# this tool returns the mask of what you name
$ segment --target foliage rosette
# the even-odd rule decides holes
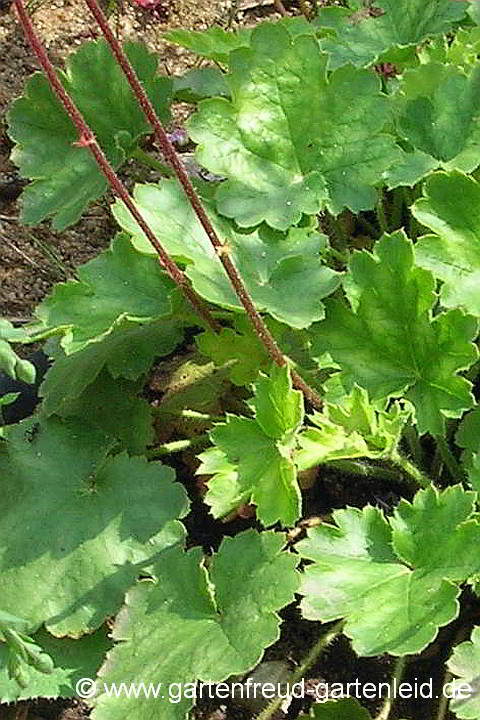
[[[386,403],[380,403],[378,409],[369,401],[367,391],[355,385],[351,393],[343,398],[338,404],[326,402],[322,412],[316,412],[307,418],[312,422],[298,434],[298,449],[295,454],[295,462],[299,470],[305,470],[316,465],[337,460],[361,458],[380,459],[387,459],[395,453],[405,425],[411,415],[411,407],[401,408],[398,402],[394,402],[387,410]]]
[[[216,98],[202,102],[188,124],[189,134],[199,146],[196,151],[199,162],[211,171],[227,177],[216,193],[217,208],[222,214],[234,218],[241,227],[252,227],[264,221],[281,231],[299,222],[303,214],[314,215],[326,207],[336,215],[345,207],[355,212],[373,207],[376,199],[375,187],[381,174],[399,158],[400,154],[393,137],[382,131],[390,116],[389,100],[381,92],[380,81],[371,72],[350,67],[343,68],[327,77],[327,55],[322,53],[314,36],[302,35],[292,38],[283,26],[265,25],[252,31],[251,47],[231,52],[228,79],[233,99]]]

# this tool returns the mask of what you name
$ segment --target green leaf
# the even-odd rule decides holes
[[[55,638],[44,630],[39,630],[33,637],[34,642],[40,646],[54,661],[54,671],[49,674],[42,673],[32,667],[28,668],[27,684],[25,688],[21,688],[16,681],[8,678],[7,669],[7,648],[4,644],[0,644],[0,703],[6,703],[37,698],[75,697],[75,684],[83,678],[94,678],[106,652],[112,644],[103,628],[80,639],[62,638]]]
[[[82,351],[66,356],[61,348],[55,352],[55,361],[48,371],[40,388],[40,395],[44,398],[43,409],[47,415],[58,413],[70,402],[80,397],[87,387],[97,378],[103,367],[106,367],[113,378],[123,377],[134,381],[148,371],[155,357],[167,355],[183,340],[182,319],[180,315],[144,325],[124,320],[116,325],[113,331],[104,337],[102,342],[89,344]]]
[[[215,362],[216,366],[221,366],[230,361],[235,360],[234,364],[230,371],[230,378],[233,384],[242,386],[252,382],[256,379],[259,370],[266,370],[270,364],[270,359],[263,344],[255,333],[248,318],[242,314],[233,318],[235,329],[223,327],[219,333],[208,330],[201,334],[196,336],[195,341],[200,351]]]
[[[207,683],[223,681],[232,674],[243,673],[255,666],[260,659],[264,649],[278,639],[280,619],[276,612],[293,600],[298,583],[296,556],[281,551],[286,539],[282,533],[248,531],[231,538],[225,538],[217,554],[211,559],[207,570],[202,562],[202,551],[197,547],[186,554],[176,547],[166,552],[155,566],[157,583],[142,582],[128,594],[125,607],[117,619],[113,634],[117,644],[111,652],[101,673],[101,680],[109,685],[113,682],[162,684],[162,699],[131,698],[102,695],[97,699],[93,720],[117,720],[128,717],[132,720],[144,720],[160,713],[165,720],[182,720],[192,705],[192,692],[197,679]],[[159,648],[170,648],[168,652],[159,652]]]
[[[414,153],[405,153],[400,166],[389,169],[386,174],[388,186],[411,185],[434,168],[456,169],[470,172],[479,165],[480,137],[480,69],[477,64],[468,74],[458,66],[432,62],[403,73],[402,94],[397,101],[399,106],[396,123],[398,133],[414,147]]]
[[[152,414],[151,407],[147,401],[137,396],[142,388],[141,384],[118,378],[114,380],[107,371],[103,370],[94,381],[79,398],[63,404],[58,413],[65,417],[74,417],[93,425],[120,442],[122,447],[132,454],[141,454],[145,452],[147,445],[152,444],[154,438]]]
[[[410,152],[404,152],[398,163],[389,168],[384,175],[387,185],[390,190],[400,186],[408,186],[412,187],[419,183],[423,178],[440,165],[439,161],[427,154],[419,150],[414,150]]]
[[[412,503],[402,500],[392,517],[385,519],[378,509],[368,506],[361,510],[354,508],[335,511],[333,517],[336,525],[323,524],[309,531],[308,538],[295,546],[301,556],[315,562],[306,568],[300,592],[305,596],[302,602],[302,611],[305,618],[325,622],[342,617],[346,619],[344,632],[352,639],[355,652],[360,655],[376,655],[386,652],[398,656],[420,652],[436,637],[439,628],[449,623],[458,615],[459,607],[457,599],[461,591],[460,584],[479,571],[480,559],[475,549],[480,541],[480,525],[473,519],[475,494],[455,485],[440,493],[432,486],[417,493]],[[383,633],[377,633],[380,625]]]
[[[124,593],[156,554],[183,539],[184,528],[176,519],[185,515],[188,505],[186,494],[181,486],[173,483],[174,471],[157,463],[147,463],[144,458],[129,458],[124,454],[108,457],[109,443],[103,434],[82,422],[52,419],[39,425],[34,420],[13,426],[6,434],[7,440],[0,449],[3,507],[0,523],[0,578],[3,608],[29,619],[33,628],[45,622],[48,629],[57,635],[76,635],[98,628],[107,616],[115,614],[122,603]]]
[[[328,301],[326,320],[312,327],[312,349],[317,356],[327,351],[342,368],[340,377],[345,387],[350,388],[356,383],[367,390],[373,400],[402,393],[414,404],[420,433],[443,434],[444,416],[457,417],[474,405],[470,382],[456,374],[474,363],[478,354],[472,342],[478,331],[476,319],[456,309],[432,318],[432,308],[435,302],[433,277],[428,271],[414,267],[412,243],[400,231],[391,235],[385,235],[377,242],[373,255],[365,251],[354,253],[350,265],[349,281],[355,289],[358,304],[356,312],[338,300]]]
[[[228,63],[229,56],[232,51],[240,47],[249,46],[250,41],[251,29],[243,28],[234,32],[226,31],[216,25],[203,31],[192,31],[180,29],[171,30],[162,34],[163,38],[168,41],[182,46],[199,55],[219,63]]]
[[[308,715],[301,714],[300,720],[306,720],[309,718],[316,720],[338,720],[339,717],[343,720],[371,720],[371,716],[366,709],[362,707],[356,698],[348,697],[337,700],[314,703]]]
[[[325,237],[309,228],[294,228],[286,235],[263,227],[251,233],[240,232],[234,225],[216,213],[205,203],[206,208],[220,239],[230,247],[232,259],[259,311],[267,311],[275,318],[297,328],[306,327],[325,314],[321,299],[335,290],[339,282],[340,275],[322,264],[320,253],[325,244]],[[188,200],[176,181],[172,180],[155,185],[136,185],[134,197],[137,206],[164,247],[171,255],[187,264],[185,273],[192,281],[194,289],[207,300],[225,307],[244,310],[235,294],[223,268]],[[152,254],[152,247],[123,204],[118,200],[113,207],[113,213],[118,223],[131,234],[134,246],[142,252]],[[310,289],[300,296],[297,289],[302,284]]]
[[[391,404],[388,410],[379,410],[370,403],[366,391],[355,385],[352,392],[344,398],[341,404],[325,402],[322,413],[316,412],[309,418],[316,427],[308,427],[299,434],[298,441],[300,447],[295,456],[295,461],[299,470],[304,470],[319,464],[334,460],[364,457],[373,459],[388,458],[395,450],[400,440],[403,429],[410,416],[409,408],[401,409],[397,402]]]
[[[455,435],[455,441],[457,445],[464,449],[462,456],[462,463],[468,475],[471,484],[474,490],[480,491],[480,409],[476,408],[463,417]]]
[[[469,5],[467,12],[476,25],[480,25],[480,7],[474,2],[470,2]]]
[[[238,50],[231,54],[229,80],[233,100],[215,99],[202,102],[188,124],[189,134],[198,145],[197,156],[199,162],[213,172],[229,178],[218,189],[216,196],[218,210],[244,227],[251,227],[265,221],[273,227],[283,230],[299,222],[303,214],[315,215],[326,206],[336,215],[346,206],[355,212],[373,207],[376,199],[375,187],[382,172],[399,158],[400,152],[391,136],[382,131],[390,112],[389,99],[381,93],[380,80],[369,71],[344,68],[326,78],[327,56],[320,51],[316,39],[310,35],[302,35],[292,39],[283,27],[264,24],[252,31],[251,48]]]
[[[197,474],[214,474],[208,485],[209,489],[205,498],[215,518],[225,515],[241,504],[251,502],[256,503],[258,517],[267,526],[279,521],[286,526],[292,526],[300,515],[301,495],[296,479],[296,470],[291,458],[297,432],[303,421],[303,398],[300,392],[292,389],[291,380],[287,368],[273,367],[269,378],[262,374],[254,387],[255,396],[249,403],[255,414],[255,419],[227,415],[227,421],[215,426],[210,435],[215,447],[206,451],[198,457],[202,462]]]
[[[440,297],[443,305],[447,307],[461,307],[480,317],[480,186],[477,181],[458,172],[437,173],[427,180],[424,187],[424,197],[416,201],[412,208],[412,213],[421,223],[437,233],[420,239],[415,248],[415,254],[418,264],[432,272],[435,276],[443,281]]]
[[[186,72],[183,76],[173,76],[173,94],[175,99],[181,101],[191,103],[195,103],[205,98],[214,96],[225,97],[230,97],[230,91],[225,79],[225,74],[218,68],[207,68],[195,68]]]
[[[53,215],[53,228],[61,230],[77,221],[88,204],[102,195],[106,190],[107,182],[88,149],[76,146],[77,131],[43,75],[38,73],[29,78],[24,96],[15,101],[8,115],[9,135],[16,144],[11,159],[18,165],[22,176],[35,180],[23,193],[22,220],[28,224],[34,224]],[[141,136],[152,132],[129,86],[123,72],[114,59],[106,42],[100,40],[83,44],[77,52],[68,58],[66,72],[58,72],[59,78],[90,126],[112,165],[118,169]],[[172,84],[171,79],[155,77],[157,60],[142,43],[126,43],[125,50],[161,120],[167,120]]]
[[[154,376],[151,381],[151,387],[163,395],[156,408],[156,413],[179,414],[185,409],[214,414],[220,412],[220,405],[222,396],[228,395],[231,389],[226,379],[229,370],[228,366],[216,367],[194,352],[172,359],[168,358],[157,366]],[[171,417],[166,421],[171,423]]]
[[[174,284],[161,268],[157,260],[138,252],[132,245],[126,233],[119,233],[113,240],[110,248],[76,270],[80,282],[71,281],[57,284],[52,293],[36,310],[36,314],[46,328],[62,328],[66,334],[61,343],[68,354],[84,349],[89,343],[97,343],[111,333],[116,326],[125,320],[144,324],[170,314],[172,310],[170,297]]]
[[[449,704],[449,709],[459,718],[469,720],[478,720],[480,713],[480,626],[475,626],[472,631],[471,639],[456,646],[447,664],[450,672],[460,677],[452,682],[449,688],[453,698]]]
[[[0,407],[9,405],[13,403],[17,400],[20,395],[20,392],[17,392],[13,393],[7,393],[4,395],[0,397]]]
[[[454,23],[463,18],[470,3],[447,0],[404,0],[400,3],[395,0],[375,0],[375,6],[385,12],[379,17],[361,17],[342,24],[334,38],[327,38],[321,41],[321,47],[330,53],[329,68],[333,70],[348,63],[362,67],[380,60],[388,60],[388,51],[411,45],[415,46],[421,44],[426,38],[450,31]]]

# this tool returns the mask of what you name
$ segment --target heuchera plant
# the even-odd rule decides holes
[[[50,218],[56,230],[72,225],[110,184],[118,197],[111,210],[120,228],[107,250],[78,269],[77,280],[58,284],[36,310],[36,321],[21,330],[0,320],[0,367],[13,377],[32,383],[35,368],[17,355],[10,344],[42,341],[53,362],[39,390],[43,401],[33,417],[3,428],[0,455],[3,508],[0,519],[0,698],[4,702],[36,697],[73,697],[78,678],[99,676],[98,692],[90,698],[94,720],[181,720],[193,706],[192,695],[171,703],[145,696],[119,697],[102,691],[103,683],[215,683],[252,670],[279,636],[280,610],[300,596],[304,619],[337,624],[319,638],[296,676],[306,671],[336,633],[346,634],[358,656],[392,655],[398,659],[392,678],[399,682],[406,658],[422,652],[460,612],[465,585],[479,608],[480,530],[477,497],[480,487],[480,414],[476,400],[480,306],[480,11],[476,3],[442,0],[377,0],[374,12],[357,2],[319,8],[314,17],[288,17],[247,30],[171,31],[164,37],[215,63],[172,79],[157,75],[157,58],[141,43],[117,44],[95,0],[86,0],[107,38],[82,45],[57,73],[51,67],[20,0],[14,0],[20,20],[47,75],[34,74],[8,114],[13,160],[30,182],[23,194],[23,221],[31,225]],[[370,505],[337,509],[291,548],[286,535],[303,517],[302,498],[306,472],[319,467],[335,470],[339,483],[366,477],[405,486],[405,496],[391,510]],[[223,541],[207,562],[202,547],[186,548],[185,518],[191,503],[171,466],[168,454],[203,443],[197,461],[198,489],[213,518],[226,518],[253,505],[258,525]],[[480,719],[480,627],[471,623],[452,650],[446,667],[458,683],[471,682],[471,694],[449,704],[457,718]],[[163,129],[175,99],[194,105],[187,128],[199,164],[211,174],[209,181],[188,174]],[[155,363],[184,345],[187,331],[198,349],[179,365],[182,381],[153,408],[141,393]],[[137,184],[131,198],[115,173],[130,157],[157,167],[164,175],[156,184]],[[370,717],[355,699],[315,705],[311,717]],[[167,166],[146,154],[141,140],[153,130]],[[185,433],[163,441],[158,427],[174,425]],[[276,701],[260,713],[263,720],[274,715]],[[198,437],[191,425],[200,422],[205,434]],[[108,636],[105,621],[114,618],[113,630]]]

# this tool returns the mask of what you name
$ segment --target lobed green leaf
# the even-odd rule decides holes
[[[463,18],[470,3],[447,0],[404,0],[400,3],[395,0],[376,0],[375,7],[383,11],[380,16],[374,17],[365,12],[356,16],[350,16],[350,21],[344,22],[338,27],[336,37],[323,39],[320,45],[330,54],[329,67],[335,69],[348,63],[362,67],[378,61],[387,61],[392,59],[387,53],[393,49],[420,45],[426,38],[448,32],[454,24]]]
[[[444,430],[444,416],[457,417],[474,405],[470,382],[457,374],[477,361],[478,351],[472,343],[478,332],[477,320],[459,310],[451,310],[432,319],[431,310],[435,302],[434,280],[430,272],[414,266],[413,245],[400,231],[378,241],[373,255],[365,251],[355,253],[350,264],[349,282],[354,288],[356,311],[336,299],[328,302],[326,320],[312,327],[313,351],[318,355],[327,351],[342,368],[340,377],[347,389],[355,383],[367,390],[372,400],[402,394],[414,404],[420,433],[442,434]]]
[[[324,315],[322,298],[334,291],[339,284],[340,274],[323,265],[320,253],[325,246],[325,237],[309,228],[294,228],[287,234],[275,232],[265,226],[250,233],[241,232],[230,222],[219,215],[205,202],[206,209],[221,241],[227,245],[234,263],[259,311],[267,311],[275,318],[297,328],[306,327]],[[137,185],[134,191],[134,198],[137,206],[162,244],[170,254],[186,265],[185,274],[191,279],[194,289],[208,301],[233,309],[243,309],[219,260],[189,202],[176,181],[170,180],[157,185]],[[113,207],[113,214],[122,228],[132,235],[132,242],[141,253],[154,254],[152,246],[122,203],[118,200]],[[309,292],[299,295],[298,288],[302,284],[309,286]]]
[[[105,192],[108,184],[89,150],[74,145],[78,139],[75,127],[41,73],[36,73],[27,82],[25,95],[14,102],[8,114],[9,134],[16,146],[12,153],[12,160],[19,166],[21,175],[34,180],[23,193],[22,220],[28,224],[35,224],[52,215],[54,229],[61,230],[77,221],[86,207]],[[75,53],[69,56],[65,72],[58,71],[59,78],[92,129],[111,164],[117,169],[134,148],[141,136],[150,132],[150,127],[130,88],[121,68],[117,64],[104,40],[86,43]],[[161,120],[168,120],[172,86],[170,78],[156,78],[157,60],[142,43],[126,43],[125,51],[156,110]]]
[[[424,197],[416,201],[412,208],[413,215],[424,225],[437,234],[420,238],[415,247],[415,256],[418,264],[429,270],[438,278],[443,281],[440,296],[443,306],[450,308],[460,307],[475,315],[480,317],[480,185],[475,179],[458,172],[437,173],[427,180],[423,191]]]
[[[283,230],[299,222],[303,214],[314,215],[326,207],[336,215],[346,207],[355,212],[373,207],[376,199],[375,187],[382,173],[400,158],[400,152],[392,137],[382,130],[390,115],[389,99],[381,93],[380,81],[371,72],[348,67],[326,76],[327,55],[321,52],[313,35],[302,35],[292,38],[282,25],[262,25],[252,32],[251,47],[234,51],[230,57],[230,72],[227,77],[233,100],[215,99],[203,101],[188,123],[189,134],[198,145],[197,156],[199,162],[213,172],[228,177],[216,193],[217,207],[222,214],[233,217],[241,227],[251,227],[265,221],[273,227]]]
[[[2,608],[28,618],[33,629],[43,623],[55,635],[77,635],[97,629],[108,616],[118,611],[126,591],[159,552],[184,539],[184,528],[177,519],[184,516],[188,507],[186,493],[180,485],[173,483],[174,471],[157,463],[147,463],[144,458],[130,458],[124,454],[108,457],[112,442],[104,433],[87,425],[84,421],[51,419],[40,424],[33,419],[11,427],[6,434],[7,440],[0,449],[0,473],[2,477],[2,494],[5,499],[0,525],[0,582],[2,586]]]
[[[480,525],[473,517],[475,494],[454,486],[440,493],[433,486],[417,493],[412,504],[402,499],[392,518],[385,519],[378,509],[368,506],[360,510],[353,507],[333,512],[335,525],[324,524],[309,531],[307,540],[301,541],[296,547],[301,556],[315,562],[306,568],[301,586],[303,615],[308,619],[325,622],[342,617],[346,618],[345,632],[352,640],[355,651],[360,655],[376,655],[387,652],[398,656],[421,652],[436,636],[439,628],[451,622],[457,615],[461,583],[479,572],[480,560],[475,549],[480,539]],[[377,633],[381,624],[382,634]]]
[[[109,685],[113,682],[140,683],[162,685],[160,698],[127,698],[104,694],[96,698],[93,720],[119,720],[127,716],[133,720],[144,720],[160,714],[166,720],[182,720],[192,705],[196,680],[211,683],[222,681],[233,674],[246,672],[258,663],[265,647],[278,640],[280,620],[277,611],[293,600],[298,584],[298,576],[295,569],[298,559],[293,555],[281,551],[286,537],[280,533],[249,530],[232,538],[225,538],[206,570],[200,548],[185,553],[177,547],[165,552],[155,566],[156,582],[143,582],[128,593],[125,607],[117,618],[113,634],[117,642],[100,673],[100,679]]]

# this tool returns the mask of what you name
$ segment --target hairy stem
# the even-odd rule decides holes
[[[119,65],[122,69],[138,102],[154,131],[164,156],[173,169],[205,232],[216,252],[228,276],[238,298],[244,307],[257,335],[264,345],[269,355],[278,366],[287,365],[287,360],[256,309],[246,288],[232,261],[228,247],[221,242],[192,184],[184,167],[166,133],[132,66],[117,39],[111,31],[107,19],[98,4],[97,0],[85,0],[103,33]],[[320,397],[301,377],[295,370],[291,369],[291,374],[294,385],[303,392],[308,401],[316,408],[321,408],[322,402]],[[281,4],[280,0],[275,0]]]
[[[333,460],[323,465],[323,466],[345,474],[368,478],[372,480],[383,480],[391,482],[398,482],[399,478],[398,473],[391,469],[377,465],[370,464],[357,460]]]
[[[439,452],[443,461],[451,476],[455,481],[460,483],[465,480],[465,476],[460,465],[449,448],[448,444],[444,437],[437,435],[435,438]]]
[[[385,203],[384,193],[380,191],[376,207],[376,213],[377,219],[380,229],[382,233],[388,233],[388,222],[386,217],[384,201]]]
[[[408,477],[412,480],[415,485],[425,488],[431,484],[431,480],[415,465],[402,455],[396,451],[391,456],[392,462],[400,467]]]
[[[344,621],[340,620],[334,624],[330,630],[318,640],[310,651],[305,659],[294,672],[290,682],[293,685],[301,680],[320,655],[335,638],[342,632]],[[277,697],[257,716],[256,720],[270,720],[274,714],[281,706],[285,698],[283,697]]]
[[[397,659],[394,672],[391,679],[389,691],[386,697],[381,710],[376,716],[375,720],[388,720],[392,708],[395,700],[395,696],[394,693],[397,686],[399,684],[405,668],[407,660],[407,656],[402,656]]]
[[[194,293],[185,276],[171,259],[137,209],[125,187],[118,177],[98,143],[93,133],[75,104],[62,85],[33,27],[31,20],[26,11],[22,0],[13,0],[26,36],[55,94],[64,107],[79,133],[79,141],[73,144],[81,148],[87,148],[91,152],[115,193],[120,197],[157,252],[163,267],[172,279],[181,289],[199,315],[216,333],[220,326],[210,313],[204,302]]]
[[[404,194],[401,188],[397,188],[393,190],[392,197],[391,224],[392,230],[396,230],[400,228],[402,224],[403,211],[404,205]]]
[[[410,452],[417,467],[425,467],[425,456],[417,430],[412,424],[409,423],[405,425],[403,433],[404,437],[407,441]]]

